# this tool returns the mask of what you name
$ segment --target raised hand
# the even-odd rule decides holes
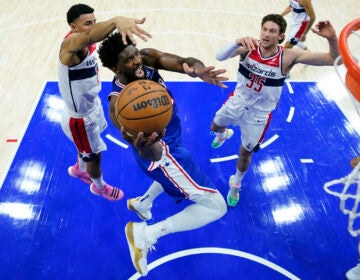
[[[227,88],[227,86],[226,85],[222,83],[222,81],[226,81],[230,78],[222,76],[219,76],[225,73],[227,71],[224,69],[217,69],[216,70],[214,66],[203,67],[205,66],[194,66],[190,67],[187,63],[183,63],[183,68],[186,74],[187,74],[192,77],[198,77],[202,79],[204,81],[208,83],[217,85],[221,87],[222,88]]]
[[[328,39],[333,39],[331,40],[337,39],[336,32],[330,21],[320,21],[314,26],[316,27],[311,29],[311,30],[318,35]]]
[[[134,45],[135,43],[136,45],[135,35],[142,39],[142,40],[147,41],[147,38],[151,38],[152,36],[151,34],[139,27],[139,24],[143,24],[145,22],[146,18],[144,17],[141,19],[130,18],[119,16],[117,20],[116,26],[118,30],[122,35],[122,39],[124,44],[127,45],[126,36],[128,36]]]
[[[243,47],[248,51],[250,51],[255,50],[255,49],[258,45],[259,44],[259,40],[255,38],[248,36],[246,37],[240,38],[236,40],[236,44]]]

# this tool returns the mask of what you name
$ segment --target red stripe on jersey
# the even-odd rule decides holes
[[[261,144],[264,138],[266,132],[270,124],[271,119],[272,117],[272,113],[270,113],[267,120],[266,126],[265,126],[262,134],[259,140],[258,144]]]
[[[75,144],[79,152],[82,153],[84,152],[89,154],[93,152],[92,151],[88,138],[85,127],[85,124],[83,118],[70,118],[69,125],[72,136]]]

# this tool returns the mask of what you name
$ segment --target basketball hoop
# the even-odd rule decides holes
[[[356,59],[352,55],[348,46],[348,39],[350,35],[356,35],[360,37],[360,35],[354,31],[360,30],[360,18],[349,22],[343,29],[340,34],[338,42],[341,56],[336,59],[334,64],[336,72],[340,78],[348,92],[351,94],[351,99],[359,116],[360,116],[360,67]],[[344,64],[347,69],[345,76],[345,82],[341,77],[338,69],[340,58]]]

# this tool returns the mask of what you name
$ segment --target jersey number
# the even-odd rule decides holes
[[[266,79],[265,77],[258,76],[252,73],[249,73],[249,75],[250,81],[245,85],[249,88],[253,88],[254,91],[259,92],[260,92],[262,88],[264,83],[265,83]]]

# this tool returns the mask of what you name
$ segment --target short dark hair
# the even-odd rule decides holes
[[[261,27],[263,27],[264,23],[270,21],[271,21],[278,25],[279,27],[279,33],[281,34],[286,32],[287,23],[283,16],[282,16],[279,14],[271,14],[264,16],[261,23]],[[285,37],[285,35],[283,39],[278,42],[281,43],[284,41]]]
[[[95,10],[91,7],[85,4],[77,4],[72,6],[71,6],[67,13],[67,20],[68,24],[72,23],[83,14],[87,14],[95,12],[93,11]]]
[[[118,59],[119,54],[128,46],[130,45],[134,45],[131,41],[128,36],[126,36],[127,44],[125,46],[122,40],[122,34],[118,32],[115,32],[110,35],[104,40],[101,43],[98,50],[99,57],[101,61],[103,66],[108,68],[111,69],[111,68],[116,66]]]

